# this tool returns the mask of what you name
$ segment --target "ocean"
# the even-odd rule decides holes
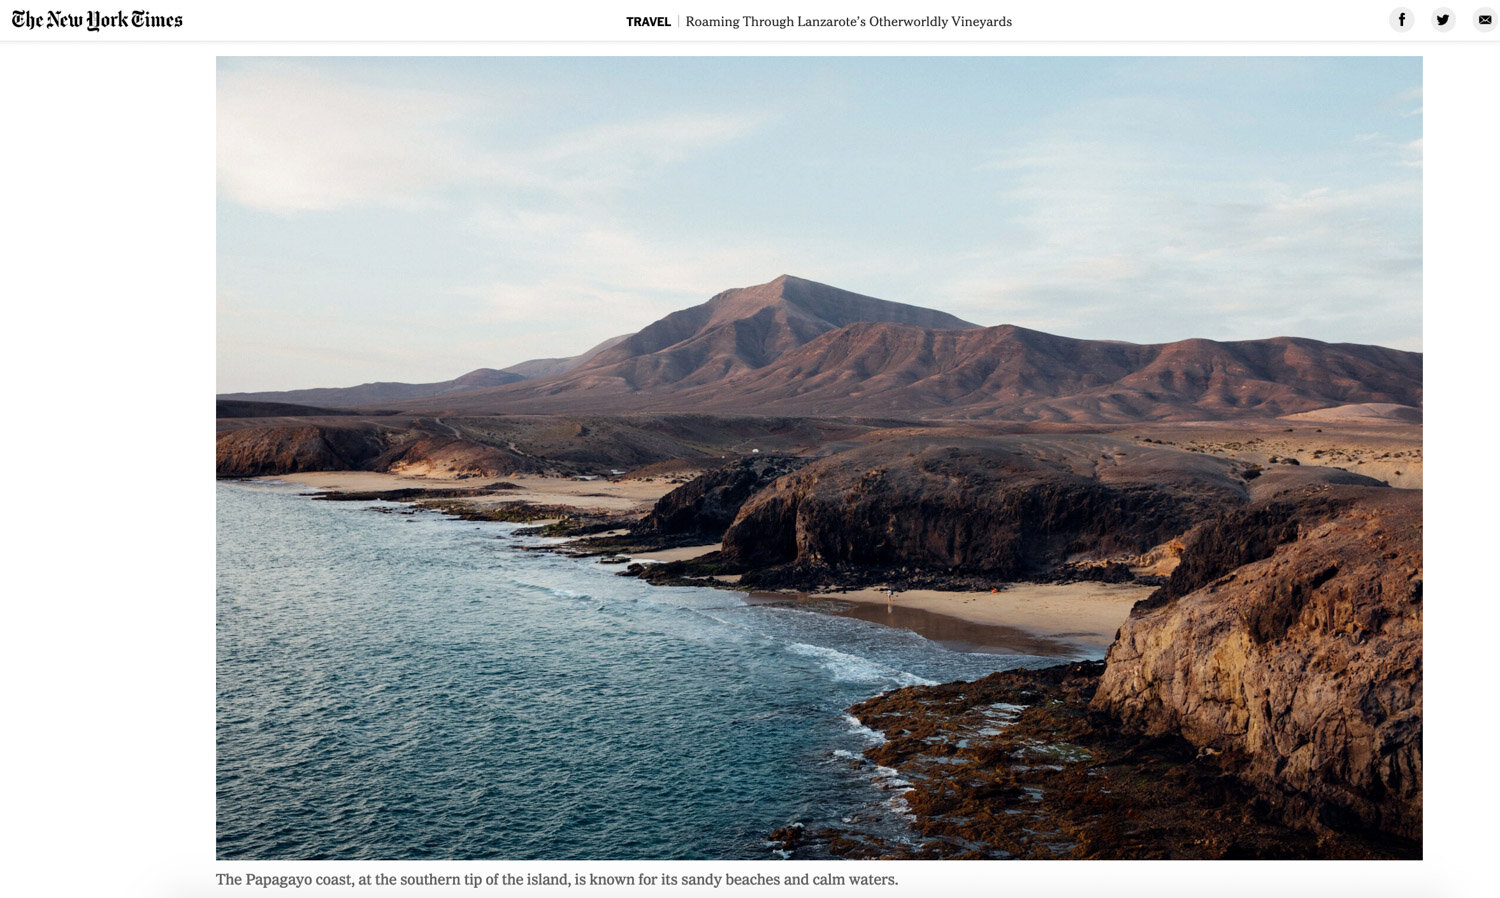
[[[217,487],[217,854],[220,859],[746,859],[778,857],[766,840],[771,830],[798,821],[814,831],[831,825],[896,839],[907,837],[896,775],[856,760],[878,737],[844,712],[854,702],[903,685],[976,678],[992,671],[1060,660],[954,650],[905,630],[783,605],[750,603],[736,591],[654,586],[592,561],[526,549],[546,541],[516,535],[517,525],[467,522],[393,503],[316,502],[285,483],[223,482]]]

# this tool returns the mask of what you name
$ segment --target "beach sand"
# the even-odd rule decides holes
[[[689,560],[722,549],[722,543],[709,544],[651,551],[630,556],[632,561],[659,562],[665,562]]]
[[[531,475],[459,479],[371,472],[314,472],[280,475],[264,479],[283,481],[322,491],[342,493],[407,489],[475,489],[497,483],[509,483],[519,488],[488,495],[464,498],[464,502],[479,509],[501,504],[521,502],[537,505],[566,505],[586,510],[613,513],[646,513],[664,495],[678,485],[665,478],[660,479],[611,481],[607,480],[581,481],[566,478]]]
[[[809,595],[809,601],[847,606],[837,612],[871,621],[909,628],[927,637],[947,643],[973,647],[968,650],[1008,650],[1047,655],[1084,655],[1101,658],[1135,603],[1155,590],[1150,586],[1085,582],[1064,584],[1013,584],[996,593],[923,590],[898,591],[892,599],[881,589],[865,589]]]

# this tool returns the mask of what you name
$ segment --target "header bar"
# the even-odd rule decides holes
[[[15,4],[0,31],[5,41],[35,41],[602,42],[702,43],[743,42],[1378,42],[1397,47],[1418,42],[1479,42],[1500,40],[1493,8],[1483,5],[1372,3],[1368,0],[1313,4],[1275,0],[1239,5],[1214,5],[1176,0],[1122,3],[1087,0],[1002,0],[934,5],[917,2],[732,0],[683,4],[560,2],[524,11],[471,0],[431,0],[420,5],[392,2],[313,4],[283,0],[254,3],[217,3],[171,0],[146,8],[106,8],[63,1],[48,8]]]

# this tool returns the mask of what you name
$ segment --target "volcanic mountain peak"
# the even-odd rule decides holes
[[[835,329],[859,322],[887,322],[909,324],[936,329],[971,329],[976,325],[940,311],[870,297],[790,275],[784,274],[765,284],[728,290],[716,295],[703,305],[712,310],[709,323],[713,324],[753,317],[768,308],[787,310],[790,314],[811,319]]]
[[[858,322],[885,322],[909,324],[932,329],[972,329],[979,326],[939,311],[873,298],[790,275],[783,275],[765,284],[723,291],[702,304],[667,315],[594,358],[577,370],[617,375],[634,389],[686,380],[707,382],[735,372],[757,369],[821,335]]]

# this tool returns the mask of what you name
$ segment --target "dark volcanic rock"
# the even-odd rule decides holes
[[[389,448],[381,428],[366,424],[339,426],[306,423],[305,425],[256,427],[225,432],[218,435],[216,453],[217,474],[221,477],[273,475],[309,471],[365,470]]]
[[[719,540],[734,520],[745,501],[776,479],[805,465],[806,459],[770,456],[741,459],[703,474],[659,499],[653,509],[633,530],[636,535],[648,535],[672,539],[682,538],[694,541]]]
[[[507,448],[488,445],[452,435],[433,422],[406,422],[398,427],[360,420],[346,423],[310,422],[303,424],[269,424],[241,427],[220,432],[215,440],[217,477],[274,475],[314,471],[366,470],[383,472],[409,470],[441,472],[450,475],[492,476],[537,469],[539,465]]]
[[[1211,521],[1205,522],[1191,538],[1192,550],[1184,554],[1164,586],[1132,608],[1131,617],[1138,617],[1198,589],[1244,565],[1269,557],[1277,547],[1294,539],[1305,522],[1324,518],[1349,500],[1341,500],[1321,491],[1315,494],[1258,503],[1250,507],[1228,510],[1220,513]]]
[[[1004,580],[1037,577],[1066,561],[1141,553],[1178,535],[1227,506],[1245,502],[1244,485],[1225,462],[1181,452],[1134,446],[1099,437],[1033,437],[897,439],[855,449],[814,463],[776,482],[749,501],[725,536],[725,558],[749,569],[744,583],[787,585],[835,572],[843,579],[893,578],[910,584],[932,574],[975,575]]]
[[[868,433],[880,423],[748,416],[664,415],[658,416],[575,416],[439,417],[382,416],[359,420],[296,418],[219,419],[218,426],[218,475],[223,477],[349,469],[445,476],[491,476],[518,473],[607,475],[669,460],[710,460],[752,444],[766,454],[794,454]]]
[[[1190,580],[1213,579],[1126,623],[1111,650],[1093,706],[1146,733],[1177,733],[1204,749],[1222,753],[1236,773],[1271,797],[1287,820],[1345,831],[1363,829],[1420,840],[1422,815],[1422,520],[1420,492],[1352,487],[1329,487],[1312,492],[1303,508],[1269,508],[1219,520],[1214,531],[1187,548],[1183,568],[1199,548],[1213,557]],[[1252,560],[1214,577],[1238,555]]]
[[[819,845],[847,857],[1089,859],[1420,858],[1419,842],[1286,822],[1257,791],[1225,769],[1222,755],[1202,751],[1173,733],[1149,735],[1124,729],[1109,715],[1089,710],[1104,664],[1086,662],[1035,670],[1020,669],[995,673],[976,681],[902,688],[862,702],[848,710],[864,724],[885,733],[886,741],[865,751],[868,761],[898,770],[912,788],[902,796],[919,840],[892,841],[855,830],[807,833],[792,846],[799,854],[814,856]]]

